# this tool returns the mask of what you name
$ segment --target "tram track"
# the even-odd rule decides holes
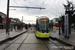
[[[66,46],[62,44],[56,40],[50,39],[51,38],[47,39],[39,38],[35,38],[35,34],[34,36],[35,32],[36,31],[30,30],[28,30],[30,31],[18,37],[12,41],[10,41],[4,44],[4,45],[7,44],[9,45],[3,46],[5,47],[1,49],[6,50],[10,50],[10,48],[13,48],[11,50],[23,50],[27,49],[30,50],[28,49],[33,50],[38,50],[36,49],[43,50],[65,50],[65,48],[61,48],[60,46]],[[53,46],[58,47],[56,48],[52,48]],[[32,33],[33,33],[33,34],[32,35]],[[30,39],[30,40],[29,41],[29,39]],[[32,40],[32,41],[31,42],[31,40]],[[10,42],[11,42],[11,43],[10,44]]]
[[[7,48],[11,45],[16,41],[22,37],[24,35],[22,35],[20,36],[11,43],[8,43],[10,44],[6,46],[3,50],[7,50],[5,49]]]
[[[22,42],[17,49],[17,50],[21,50],[20,49],[22,45],[26,39],[28,37],[29,33],[28,34]]]
[[[46,49],[46,50],[50,50],[46,44],[47,43],[43,43],[45,42],[41,39],[40,40]]]
[[[15,44],[16,41],[20,39],[23,35],[23,33],[21,36],[17,37],[14,41],[10,43],[5,43],[8,44],[6,47],[5,46],[3,50],[5,50],[13,44]],[[28,34],[21,43],[18,44],[20,44],[18,48],[16,49],[19,50],[20,50],[20,48],[27,37],[28,37],[29,33]]]
[[[54,45],[58,47],[58,49],[63,50],[74,50],[66,44],[62,43],[60,44],[65,44],[60,46],[58,43],[56,43],[49,38],[49,42],[53,43]],[[68,46],[68,48],[64,48],[67,47]]]
[[[62,47],[61,49],[59,45],[55,43],[49,38],[49,42],[53,43],[53,44],[59,48],[60,50],[64,50]]]
[[[50,43],[50,42],[55,45],[55,46],[58,47],[59,50],[66,50],[64,48],[60,47],[60,45],[58,43],[56,43],[50,39],[50,38],[48,39]],[[43,39],[40,39],[40,41],[42,42],[43,45],[44,45],[44,47],[46,48],[46,50],[51,50],[51,49],[49,49],[49,46],[47,46],[47,43],[44,42]],[[51,47],[50,48],[51,48]]]
[[[49,38],[49,42],[50,42],[59,48],[59,50],[65,50],[59,46],[61,45],[58,45],[58,44],[54,42]],[[41,38],[40,40],[46,49],[47,50],[52,50],[48,48],[50,47],[46,45],[48,43],[45,43]]]

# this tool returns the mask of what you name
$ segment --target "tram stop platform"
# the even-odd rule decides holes
[[[50,33],[50,37],[57,40],[69,45],[71,45],[75,47],[75,32],[71,32],[69,39],[64,37],[64,34],[63,36],[64,33],[61,33],[61,35],[59,35],[59,31],[54,31],[56,32],[51,31]]]
[[[10,31],[8,36],[6,33],[6,30],[4,29],[0,29],[0,43],[5,41],[9,39],[9,38],[12,39],[22,34],[28,30],[22,30]]]

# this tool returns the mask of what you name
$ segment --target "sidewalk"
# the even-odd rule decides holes
[[[9,32],[9,36],[6,35],[6,30],[4,29],[0,29],[0,42],[4,41],[10,38],[14,38],[15,37],[22,34],[28,30],[21,30],[13,31]]]
[[[63,42],[67,44],[69,44],[73,46],[75,46],[75,32],[71,32],[70,38],[69,39],[64,37],[62,32],[60,36],[58,31],[54,32],[50,32],[50,37],[58,40]]]
[[[0,42],[4,40],[9,38],[6,34],[6,29],[0,29]]]
[[[18,30],[16,31],[10,32],[10,36],[8,37],[13,38],[14,38],[14,37],[19,35],[27,31],[25,30]]]

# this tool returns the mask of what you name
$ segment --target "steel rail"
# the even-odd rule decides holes
[[[59,45],[58,45],[51,40],[50,39],[49,37],[49,41],[53,43],[54,45],[58,46],[60,50],[63,50],[63,48],[60,48]]]
[[[20,49],[22,45],[26,39],[28,37],[29,33],[28,34],[22,42],[17,49],[17,50],[21,50]]]
[[[43,42],[44,41],[40,39],[40,40],[47,50],[50,50],[47,45]]]
[[[3,50],[7,50],[5,49],[7,48],[11,45],[16,41],[22,37],[23,35],[23,34],[20,36],[11,43],[4,48]]]

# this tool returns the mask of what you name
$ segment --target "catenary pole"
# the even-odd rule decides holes
[[[6,34],[10,35],[9,34],[9,1],[11,0],[7,0],[7,13],[6,24]]]

